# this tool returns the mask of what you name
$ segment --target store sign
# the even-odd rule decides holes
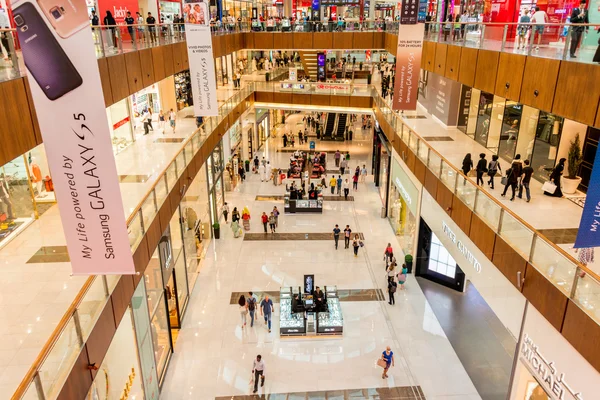
[[[482,267],[480,263],[473,254],[456,235],[446,223],[442,221],[442,228],[444,233],[456,246],[459,251],[472,266],[476,272],[481,273]]]
[[[114,124],[113,125],[113,131],[118,129],[120,127],[124,125],[128,122],[130,121],[130,117],[128,116],[126,117]]]
[[[586,199],[574,248],[581,248],[600,247],[600,151],[596,151],[596,154],[590,179]]]
[[[413,215],[417,215],[419,191],[405,172],[399,162],[394,158],[392,168],[392,182],[396,187],[402,197],[408,206],[409,209]]]
[[[398,41],[396,59],[396,76],[394,89],[393,106],[393,110],[416,110],[422,48],[423,47],[424,23],[418,23],[418,14],[419,0],[403,0],[402,5],[398,36]]]
[[[106,11],[110,11],[115,19],[117,24],[125,24],[125,20],[127,12],[131,12],[131,15],[135,17],[136,13],[139,9],[138,2],[137,0],[98,0],[98,15],[100,19],[100,23],[102,24],[102,20],[106,14]],[[92,7],[94,6],[92,3]]]
[[[193,0],[194,2],[184,4],[186,40],[187,45],[190,70],[190,77],[192,89],[194,109],[195,116],[218,116],[218,105],[216,93],[216,82],[210,26],[210,16],[208,3],[204,0]]]
[[[29,78],[32,95],[52,175],[73,272],[77,275],[106,274],[135,274],[111,139],[110,127],[107,117],[103,96],[98,96],[102,88],[85,0],[75,0],[64,4],[65,10],[52,4],[26,0],[14,2],[13,11],[15,24]]]
[[[322,90],[348,90],[351,88],[347,85],[333,84],[317,84],[315,89]]]
[[[555,362],[541,353],[538,347],[526,332],[523,337],[520,352],[520,358],[528,365],[530,370],[539,380],[540,384],[544,386],[545,391],[555,400],[564,400],[569,399],[584,400],[583,394],[578,392],[569,385],[566,380],[565,370],[559,370]]]

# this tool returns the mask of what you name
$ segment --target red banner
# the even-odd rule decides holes
[[[103,20],[106,15],[106,11],[110,11],[112,14],[117,24],[125,24],[124,20],[126,16],[127,11],[131,12],[132,17],[136,20],[136,12],[139,12],[138,1],[136,0],[98,0],[98,15],[101,25],[103,24]],[[144,23],[147,16],[148,15],[144,15]],[[158,18],[156,15],[153,17]]]

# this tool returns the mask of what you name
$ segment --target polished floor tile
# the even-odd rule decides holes
[[[334,239],[333,232],[329,233],[263,233],[245,233],[243,237],[243,241],[305,241],[303,240],[312,241],[319,241],[328,240],[333,242]],[[357,234],[361,240],[365,240],[364,235],[360,232],[352,232],[352,237]],[[344,244],[343,231],[340,238],[340,247],[343,247]],[[340,227],[341,230],[344,227]]]
[[[275,400],[334,400],[350,400],[355,399],[384,400],[426,400],[421,388],[417,386],[407,386],[403,387],[374,388],[343,390],[317,391],[313,391],[298,393],[277,393],[231,396],[216,397],[215,400],[252,400],[256,399]]]
[[[338,289],[337,294],[340,302],[349,301],[384,301],[385,299],[382,289]],[[257,298],[259,303],[267,294],[274,303],[278,303],[280,300],[280,291],[267,291],[263,292],[257,291],[252,294]],[[242,292],[234,292],[231,294],[230,303],[232,305],[238,304],[240,296],[248,297],[249,290]],[[292,288],[297,294],[299,288],[293,287]]]
[[[144,183],[148,181],[151,177],[150,175],[119,175],[119,182],[122,183]]]
[[[46,263],[65,262],[69,262],[70,260],[67,249],[67,246],[42,246],[26,263]]]
[[[184,141],[186,139],[182,138],[158,138],[154,140],[154,143],[180,143]]]

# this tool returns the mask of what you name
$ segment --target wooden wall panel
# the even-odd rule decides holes
[[[566,311],[568,298],[545,277],[528,263],[523,286],[522,293],[541,314],[559,331],[561,331]],[[496,246],[498,245],[498,237]]]
[[[349,104],[350,96],[344,96],[332,95],[330,98],[330,105],[332,106],[349,107]]]
[[[477,88],[490,93],[494,93],[498,65],[499,55],[500,53],[496,51],[486,50],[479,50],[476,69],[474,86]]]
[[[152,258],[153,253],[156,248],[157,247],[163,232],[160,222],[160,220],[157,215],[152,221],[146,231],[147,232],[145,236],[147,239],[148,261]]]
[[[313,47],[313,33],[295,32],[292,34],[293,38],[293,48],[296,49],[312,49]]]
[[[427,41],[426,40],[423,44],[422,56],[423,58],[422,64],[422,68],[428,71],[432,72],[434,71],[435,63],[436,43]]]
[[[293,46],[293,34],[291,33],[281,33],[279,34],[274,34],[274,48],[280,50],[291,49],[295,48]]]
[[[356,32],[354,35],[354,49],[367,50],[373,49],[373,40],[374,32]]]
[[[463,47],[461,50],[461,55],[459,71],[459,81],[464,84],[468,86],[474,86],[477,63],[479,50],[473,48]]]
[[[2,142],[0,145],[0,166],[23,154],[32,148],[36,146],[36,135],[31,117],[29,101],[23,77],[0,83],[0,121],[2,121],[2,132],[7,132],[2,137]]]
[[[246,32],[244,33],[245,39],[245,44],[247,49],[255,49],[254,32]]]
[[[140,61],[139,52],[129,52],[124,54],[125,61],[127,72],[127,78],[129,90],[129,94],[137,92],[144,88],[143,84],[141,64]]]
[[[130,94],[126,64],[124,55],[117,55],[115,56],[107,57],[108,72],[109,72],[112,96],[113,103],[120,101]]]
[[[425,165],[420,159],[416,158],[415,160],[414,167],[414,174],[419,181],[423,184],[425,183],[426,166]],[[395,140],[400,141],[400,137]],[[398,143],[398,147],[399,149],[399,145]]]
[[[328,95],[312,94],[311,97],[311,104],[314,105],[329,106],[331,103],[331,99],[329,99],[333,96]]]
[[[164,49],[161,45],[161,47],[154,47],[151,49],[152,53],[153,67],[155,80],[158,81],[163,80],[167,76],[165,71],[164,60]]]
[[[465,234],[469,235],[470,231],[471,222],[472,216],[472,212],[457,196],[453,195],[452,204],[451,217],[454,221]]]
[[[148,87],[158,81],[155,79],[154,66],[152,50],[150,49],[144,49],[139,51],[140,57],[140,63],[142,71],[142,81],[143,87]]]
[[[562,329],[562,334],[570,343],[596,370],[600,371],[600,327],[597,322],[592,319],[571,300],[567,302],[566,312]]]
[[[385,33],[383,37],[383,48],[392,54],[396,54],[397,52],[398,40],[398,35],[387,33]]]
[[[181,48],[182,66],[182,67],[181,71],[188,70],[189,68],[189,60],[188,55],[187,46],[186,42],[182,42],[178,44]]]
[[[517,272],[521,271],[521,276],[525,277],[526,260],[498,235],[495,240],[495,244],[493,253],[492,262],[515,287],[517,287]]]
[[[112,299],[109,298],[106,304],[88,338],[86,344],[88,354],[89,362],[100,367],[108,349],[116,330],[116,326],[114,320],[112,303]],[[99,370],[91,370],[92,377],[95,377]]]
[[[333,36],[333,43],[332,47],[335,49],[352,49],[353,41],[353,32],[336,32]]]
[[[331,32],[316,32],[314,33],[313,34],[313,44],[318,44],[316,45],[322,46],[322,49],[331,49],[333,46],[333,33]]]
[[[143,273],[150,259],[148,252],[148,246],[147,235],[144,235],[136,250],[133,255],[134,263],[136,272]]]
[[[164,46],[163,62],[165,70],[166,77],[173,75],[175,72],[175,67],[173,57],[174,59],[173,49],[173,45]]]
[[[373,47],[373,49],[388,49],[386,41],[386,36],[387,34],[383,32],[374,32]],[[396,49],[397,45],[397,37],[396,35],[396,39],[393,44],[390,41],[390,45],[394,44],[393,45],[391,53],[395,54]],[[319,42],[314,42],[317,43]]]
[[[29,111],[29,116],[31,119],[33,126],[36,146],[44,143],[42,138],[37,116],[37,112],[36,112],[31,92],[27,76],[23,78],[25,88],[28,101]],[[21,114],[20,118],[24,118]]]
[[[102,87],[105,102],[105,106],[108,107],[113,104],[112,96],[112,92],[110,82],[110,77],[108,69],[107,58],[101,58],[97,60],[99,69]]]
[[[177,73],[183,70],[183,50],[181,46],[179,45],[182,43],[176,43],[172,45],[173,51],[173,57],[174,73]]]
[[[416,158],[415,153],[411,152],[413,151],[407,148],[405,152],[404,153],[405,155],[404,160],[409,169],[414,173],[415,163]]]
[[[274,38],[273,37],[274,33],[268,32],[255,32],[254,35],[254,39],[255,47],[259,47],[261,49],[273,49],[274,42]]]
[[[436,195],[436,200],[441,207],[445,211],[451,216],[451,212],[453,197],[453,193],[445,186],[441,180],[438,180],[437,184]]]
[[[227,34],[222,36],[224,43],[224,48],[225,54],[230,54],[233,50],[233,39],[232,35]]]
[[[598,110],[597,110],[595,122],[594,126],[596,127],[600,127],[600,103],[598,106]]]
[[[560,61],[551,59],[535,57],[527,57],[526,61],[520,98],[520,102],[533,107],[546,111],[551,111],[552,107],[558,74],[560,65]]]
[[[473,242],[485,255],[490,260],[492,260],[496,238],[495,232],[475,213],[473,213],[471,219],[471,223],[469,235],[470,238]]]
[[[268,103],[273,102],[273,93],[271,92],[255,92],[255,97],[257,102],[264,102]]]
[[[370,108],[372,103],[372,98],[370,97],[358,96],[351,96],[349,102],[350,107]]]
[[[446,66],[446,58],[448,45],[440,43],[437,43],[436,46],[435,57],[434,68],[434,72],[439,75],[443,76],[445,72]]]
[[[274,103],[278,103],[291,104],[292,102],[292,93],[279,92],[275,92],[274,94],[273,92],[273,101]]]
[[[302,104],[307,105],[311,104],[311,95],[309,94],[298,94],[294,93],[292,96],[292,103],[295,104]],[[255,100],[258,101],[258,100],[259,99]]]
[[[461,46],[448,45],[447,48],[446,62],[445,71],[444,75],[448,78],[453,80],[458,81],[459,77],[459,72],[461,52]]]
[[[552,112],[564,117],[589,125],[594,125],[600,99],[600,69],[597,65],[580,63],[570,61],[561,63],[555,92],[560,94],[554,97]]]
[[[93,381],[91,372],[88,368],[89,362],[87,350],[86,346],[84,346],[81,351],[64,383],[56,400],[63,400],[82,399],[86,398]],[[100,368],[100,363],[96,365]]]
[[[428,169],[426,169],[424,186],[425,188],[433,198],[436,198],[437,192],[437,188],[439,179]]]
[[[494,93],[499,96],[515,101],[519,101],[524,70],[526,59],[527,57],[523,55],[508,53],[501,53],[499,58],[498,69]]]
[[[216,36],[212,36],[213,57],[219,57],[225,55],[225,44],[223,38],[223,36],[218,35]]]
[[[117,328],[131,300],[134,290],[133,279],[133,275],[122,275],[119,280],[116,286],[111,295],[113,310],[114,323]]]

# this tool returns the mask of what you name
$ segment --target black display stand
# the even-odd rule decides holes
[[[323,213],[323,200],[321,199],[312,200],[306,199],[290,199],[289,196],[285,196],[284,201],[284,213]]]

